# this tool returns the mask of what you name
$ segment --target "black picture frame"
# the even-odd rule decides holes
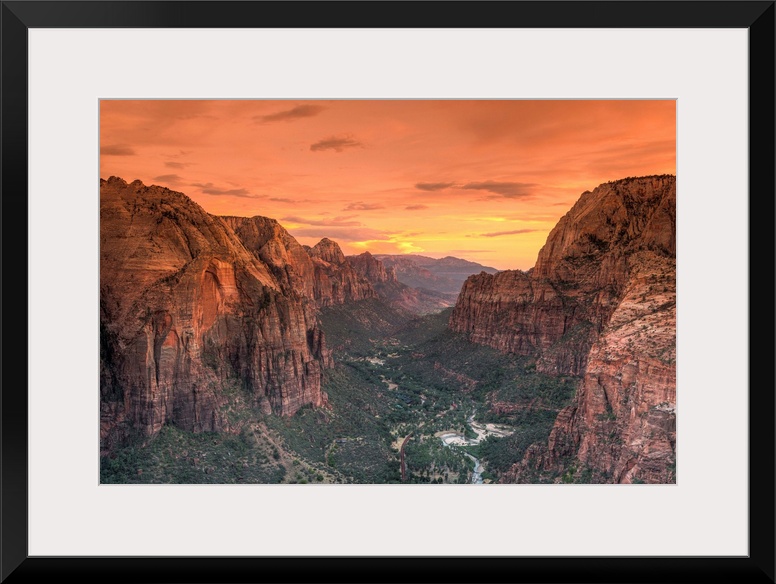
[[[774,32],[774,1],[635,1],[417,2],[87,1],[32,1],[2,1],[2,268],[7,284],[2,290],[2,372],[1,401],[2,507],[0,580],[10,582],[56,582],[71,579],[81,582],[363,582],[708,582],[774,582]],[[746,28],[749,33],[749,326],[749,556],[743,557],[274,557],[249,558],[243,557],[29,557],[27,550],[27,375],[28,351],[27,224],[28,220],[27,97],[27,31],[36,27],[81,28],[238,27],[406,27],[695,28]]]

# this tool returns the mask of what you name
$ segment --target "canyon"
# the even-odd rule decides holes
[[[407,447],[407,476],[411,481],[470,482],[472,455],[477,459],[477,482],[559,482],[668,483],[676,481],[676,181],[671,175],[618,179],[584,193],[552,230],[532,269],[499,271],[464,259],[363,253],[346,256],[336,242],[325,237],[313,246],[301,245],[276,219],[211,215],[181,192],[112,177],[100,181],[100,432],[104,460],[120,460],[132,448],[148,449],[173,438],[195,441],[197,435],[242,437],[239,448],[254,453],[239,470],[222,476],[230,481],[263,463],[272,481],[319,477],[328,482],[399,482],[398,453],[390,444],[413,433]],[[511,430],[488,440],[462,442],[477,451],[444,449],[435,432],[470,433],[474,410],[482,423],[500,423]],[[211,465],[194,475],[194,482],[213,479]]]
[[[222,413],[226,403],[223,389],[227,384],[248,392],[255,407],[282,416],[292,416],[302,405],[324,406],[327,396],[321,385],[323,370],[332,367],[331,353],[317,318],[321,308],[379,298],[409,317],[450,306],[450,298],[406,286],[368,252],[346,258],[337,243],[325,237],[313,247],[302,246],[273,218],[210,215],[184,194],[162,187],[113,177],[100,181],[100,338],[101,449],[105,452],[136,437],[152,437],[166,424],[194,432],[230,432],[229,422]]]

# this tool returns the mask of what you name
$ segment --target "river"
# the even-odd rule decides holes
[[[438,435],[444,446],[464,446],[477,445],[485,438],[491,435],[501,437],[508,436],[514,432],[503,427],[497,427],[493,424],[482,424],[474,422],[475,411],[467,418],[467,423],[478,436],[473,439],[467,438],[462,434],[454,432],[445,432]],[[484,469],[479,459],[464,451],[464,455],[470,459],[473,463],[473,470],[471,484],[483,484],[482,473]]]

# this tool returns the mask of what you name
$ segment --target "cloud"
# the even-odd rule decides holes
[[[355,221],[351,221],[353,215],[348,216],[339,216],[329,219],[307,219],[296,216],[290,216],[284,217],[280,220],[294,223],[298,223],[306,225],[319,226],[350,227],[361,226],[362,223]]]
[[[462,185],[451,182],[420,182],[415,184],[415,189],[431,192],[444,190],[452,187],[470,190],[480,190],[490,192],[503,197],[510,198],[517,198],[530,196],[532,193],[532,188],[538,185],[534,183],[506,182],[501,182],[488,180],[471,182]]]
[[[349,136],[336,137],[335,135],[319,141],[310,146],[310,150],[314,152],[328,150],[333,150],[337,152],[341,152],[346,148],[363,147],[363,144],[355,140]]]
[[[133,156],[137,154],[131,147],[124,145],[107,145],[105,146],[101,146],[100,151],[100,155],[111,156]]]
[[[176,154],[165,154],[171,158],[179,158],[183,156],[185,156],[193,152],[192,150],[184,151],[186,150],[179,149],[178,153]]]
[[[192,165],[194,163],[184,163],[172,161],[169,161],[165,162],[165,166],[176,169],[182,169]]]
[[[299,105],[287,110],[280,111],[273,114],[257,116],[253,117],[254,121],[261,123],[269,123],[283,121],[287,122],[309,117],[315,116],[322,112],[325,108],[323,106],[311,105]]]
[[[279,197],[270,197],[268,200],[270,201],[283,203],[290,204],[311,203],[316,201],[312,199],[294,199]]]
[[[172,184],[176,184],[180,183],[182,179],[179,175],[175,174],[167,174],[163,175],[160,175],[153,178],[154,181],[159,181],[163,183]]]
[[[461,188],[469,190],[482,190],[496,194],[506,198],[521,198],[531,196],[533,187],[538,186],[534,183],[504,182],[491,181],[489,180],[480,182],[471,182],[464,185]]]
[[[354,202],[356,203],[351,203],[344,208],[343,207],[343,211],[352,211],[356,210],[365,211],[375,210],[384,208],[384,206],[379,204],[374,204],[359,202]]]
[[[433,183],[416,183],[415,188],[420,190],[429,191],[436,191],[445,189],[455,185],[451,182],[435,182]]]
[[[539,231],[535,229],[520,229],[518,230],[506,231],[486,233],[479,234],[479,236],[484,237],[496,237],[510,235],[529,233]]]
[[[427,205],[420,204],[416,204],[414,205],[410,205],[405,207],[405,210],[421,210],[429,208]]]
[[[293,229],[288,230],[295,237],[311,237],[318,238],[327,237],[338,242],[354,242],[380,240],[384,240],[390,235],[385,232],[369,228],[353,228],[341,226],[332,226],[328,227],[317,227]]]
[[[204,194],[219,196],[232,196],[250,198],[260,198],[255,195],[252,195],[247,189],[243,188],[229,189],[217,187],[210,182],[206,183],[195,183],[191,186],[199,187]]]

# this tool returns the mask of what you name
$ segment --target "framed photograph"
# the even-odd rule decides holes
[[[5,291],[2,405],[2,581],[62,579],[172,582],[367,581],[774,582],[773,268],[774,264],[774,2],[717,2],[58,2],[2,2],[2,185]]]

